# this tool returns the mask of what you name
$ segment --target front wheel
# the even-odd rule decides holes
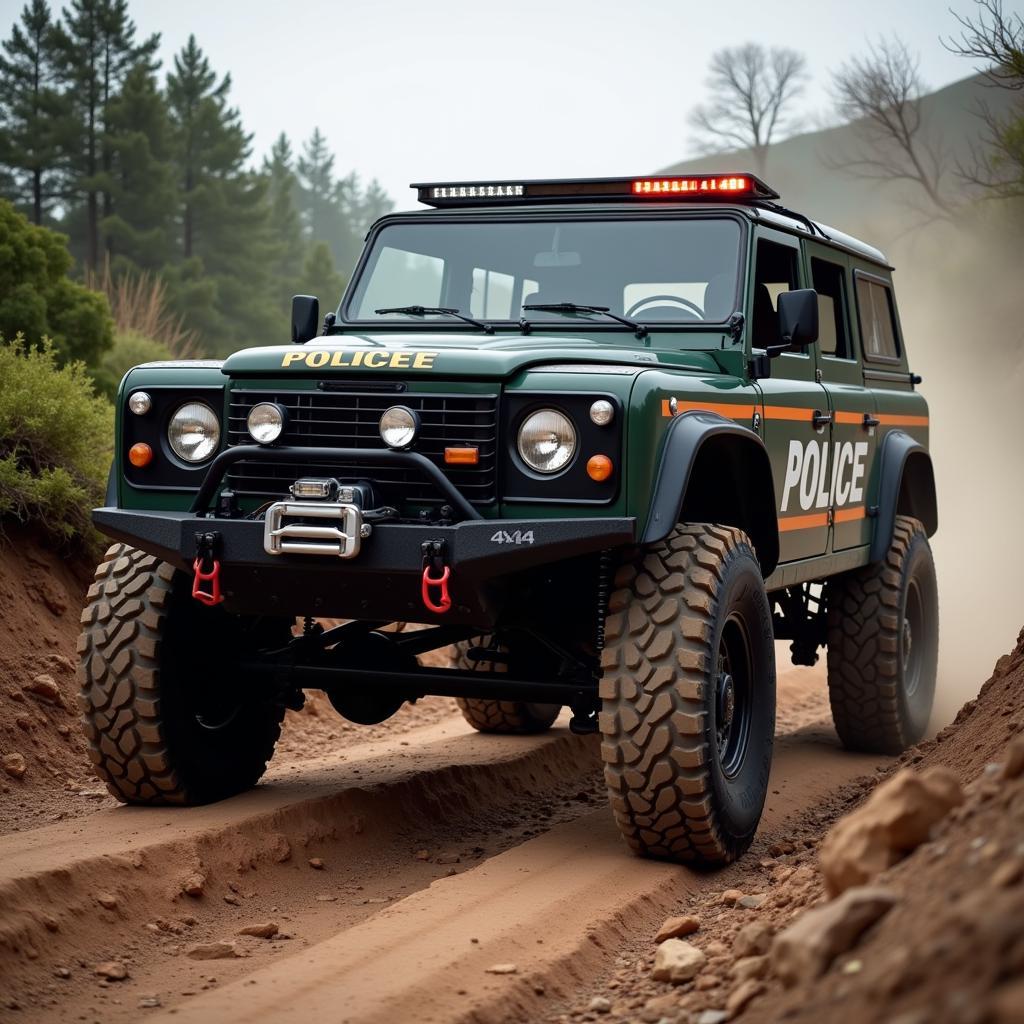
[[[231,796],[255,784],[264,772],[278,738],[285,708],[237,670],[238,660],[262,647],[284,646],[290,638],[290,620],[258,620],[203,607],[191,598],[186,576],[160,560],[121,543],[110,548],[97,569],[82,616],[83,631],[79,642],[82,721],[95,771],[117,800],[134,804],[198,804]]]
[[[679,525],[664,541],[644,551],[640,559],[619,568],[610,604],[602,666],[600,727],[606,781],[614,814],[624,838],[636,853],[683,862],[717,866],[732,861],[749,847],[759,822],[767,790],[773,748],[775,709],[775,666],[771,612],[759,566],[748,537],[738,529],[714,525]]]

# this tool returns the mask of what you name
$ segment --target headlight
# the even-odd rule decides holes
[[[521,425],[517,439],[518,452],[525,463],[532,469],[541,473],[554,473],[564,468],[572,460],[577,444],[576,432],[570,419],[564,414],[553,409],[543,409],[529,415]]]
[[[221,429],[219,419],[211,407],[201,402],[188,402],[177,409],[171,418],[168,428],[168,441],[173,452],[184,461],[191,463],[201,462],[211,457],[215,452],[219,444]]]
[[[275,442],[281,435],[284,429],[286,418],[286,412],[284,408],[274,403],[266,402],[261,402],[252,407],[247,418],[247,429],[251,436],[260,444],[269,444]]]
[[[409,447],[414,441],[419,430],[420,423],[418,415],[414,411],[402,406],[394,406],[384,412],[379,422],[379,430],[381,438],[388,447],[394,449],[403,449]]]

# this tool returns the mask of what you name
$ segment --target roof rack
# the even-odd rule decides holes
[[[748,172],[722,174],[704,174],[610,178],[438,183],[418,183],[410,186],[418,191],[418,201],[434,207],[549,202],[582,202],[634,200],[641,202],[658,201],[771,201],[779,198],[779,194],[759,178]]]

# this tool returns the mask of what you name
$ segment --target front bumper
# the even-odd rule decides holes
[[[264,523],[260,520],[226,519],[186,512],[137,511],[106,507],[94,510],[93,521],[101,533],[145,551],[190,573],[197,551],[197,534],[217,533],[222,586],[227,610],[264,615],[300,615],[462,624],[484,627],[494,625],[504,599],[505,577],[585,554],[635,543],[635,518],[579,518],[524,520],[470,520],[451,525],[377,524],[355,558],[267,553],[264,549]],[[424,543],[444,543],[445,562],[450,568],[451,611],[441,617],[428,612],[420,597]]]

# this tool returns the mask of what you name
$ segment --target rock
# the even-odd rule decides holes
[[[191,897],[196,898],[203,896],[206,879],[204,875],[197,872],[186,877],[181,884],[181,891],[185,894]]]
[[[678,938],[671,938],[662,943],[657,950],[651,977],[657,981],[669,981],[676,985],[692,979],[706,963],[706,956],[700,949]]]
[[[1024,877],[1024,860],[1016,859],[1002,862],[991,875],[992,884],[998,887],[1008,887],[1014,885]]]
[[[694,982],[694,988],[699,991],[705,991],[719,987],[722,983],[721,979],[716,975],[708,973],[704,973],[697,976]]]
[[[734,905],[745,896],[742,891],[735,889],[728,889],[721,894],[721,901],[729,905]]]
[[[65,723],[59,723],[56,727],[57,733],[63,737],[67,737],[70,735],[71,731],[70,727]]]
[[[877,887],[855,887],[847,890],[837,899],[810,909],[776,937],[772,946],[771,959],[774,972],[787,987],[812,980],[824,973],[837,955],[853,948],[862,933],[891,909],[898,900],[892,891]]]
[[[54,976],[63,979],[69,979],[71,976],[71,972],[69,968],[62,966],[54,968]]]
[[[594,996],[588,1005],[590,1011],[604,1014],[611,1011],[612,1004],[610,1000],[602,996]]]
[[[460,857],[458,853],[452,852],[445,852],[440,854],[435,858],[435,862],[439,865],[448,865],[460,863]]]
[[[4,771],[13,778],[20,779],[24,777],[27,770],[27,764],[22,754],[15,752],[11,752],[3,755],[1,763]]]
[[[425,849],[417,850],[414,856],[415,859],[421,861],[430,861],[430,852]]]
[[[316,870],[324,870],[325,866],[324,861],[318,857],[314,857],[307,860],[310,867]]]
[[[655,943],[660,944],[668,939],[682,937],[698,931],[700,927],[700,919],[694,915],[673,916],[665,920],[659,929],[655,937]]]
[[[292,855],[291,847],[287,837],[280,833],[274,833],[268,838],[267,851],[272,860],[277,863],[283,863],[289,860]]]
[[[701,1012],[695,1019],[695,1024],[722,1024],[729,1019],[729,1013],[722,1010],[712,1009],[708,1009]]]
[[[769,952],[774,932],[772,926],[764,921],[756,921],[741,928],[734,938],[732,948],[733,955],[737,958],[744,958],[762,955]]]
[[[138,1004],[138,1007],[143,1009],[152,1008],[157,1008],[161,1006],[161,1001],[158,995],[150,995],[141,997]]]
[[[279,931],[279,925],[275,922],[267,922],[263,923],[246,926],[239,930],[237,934],[267,939],[274,937]]]
[[[946,767],[932,767],[919,774],[907,767],[878,787],[861,806],[837,822],[822,842],[820,862],[828,893],[833,896],[871,880],[928,839],[930,828],[964,800],[963,790],[956,775]]]
[[[706,955],[710,958],[722,957],[728,955],[729,951],[729,947],[719,940],[715,939],[706,943],[704,948]]]
[[[61,691],[52,676],[48,674],[39,674],[29,683],[22,687],[26,692],[46,703],[57,705],[62,703]]]
[[[94,969],[94,973],[108,980],[118,981],[127,979],[129,975],[128,969],[122,962],[116,961],[109,961],[98,964]]]
[[[498,975],[505,975],[516,974],[518,970],[517,964],[512,963],[497,963],[485,969],[486,973]]]
[[[762,979],[766,976],[769,962],[766,955],[742,957],[734,962],[730,971],[731,975],[739,982],[754,979]]]
[[[751,895],[745,895],[736,901],[736,906],[748,909],[756,909],[764,903],[766,896],[761,894],[753,894]]]
[[[118,905],[118,900],[115,895],[107,892],[100,892],[95,895],[96,901],[104,908],[110,910],[116,909]]]
[[[664,1019],[675,1020],[679,1007],[677,997],[673,992],[647,1000],[639,1014],[639,1019],[647,1024],[655,1024]]]
[[[1002,769],[1002,778],[1007,780],[1017,778],[1024,773],[1024,734],[1015,737],[1008,745],[1005,752],[1005,758]]]
[[[242,955],[234,943],[226,941],[217,941],[208,943],[198,944],[187,949],[185,955],[191,959],[204,960],[238,958]]]
[[[241,901],[238,896],[231,893],[222,895],[224,902],[232,906],[238,907],[241,906]]]
[[[752,979],[743,982],[728,996],[726,1003],[726,1012],[730,1017],[735,1016],[743,1011],[750,1002],[764,990],[764,986],[758,981]]]

